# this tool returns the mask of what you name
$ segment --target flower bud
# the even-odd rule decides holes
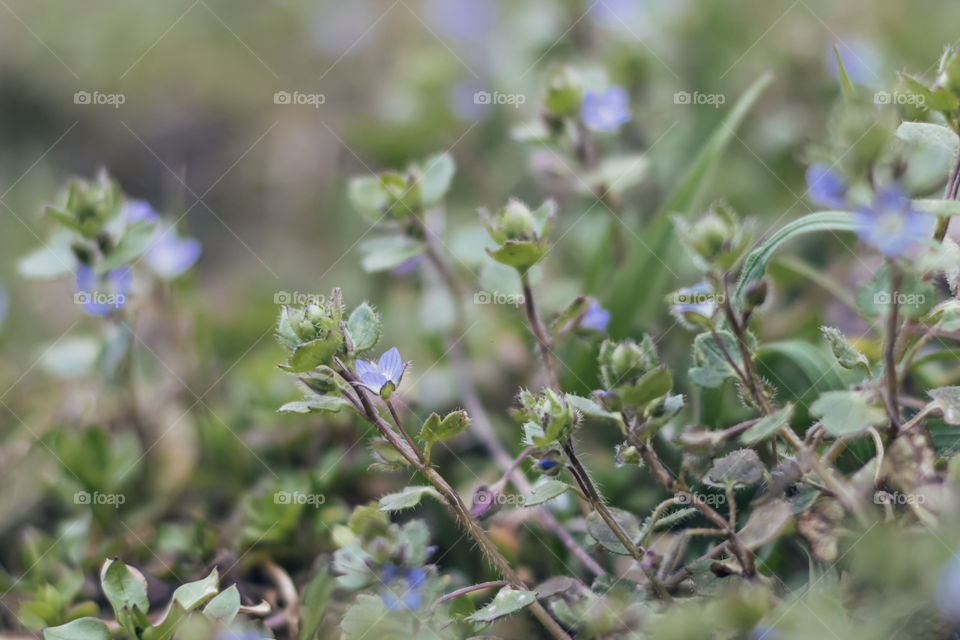
[[[535,221],[528,207],[517,199],[510,199],[506,207],[501,211],[500,218],[500,225],[506,239],[513,240],[525,239],[536,234],[536,230]]]
[[[960,51],[952,47],[948,47],[945,51],[940,61],[936,85],[944,88],[960,98]]]
[[[583,99],[584,89],[578,74],[571,67],[561,67],[552,71],[547,78],[547,89],[543,104],[546,111],[552,116],[573,116],[578,113]]]
[[[537,460],[534,465],[534,470],[544,475],[551,476],[555,476],[559,474],[563,467],[563,456],[559,450],[550,450]]]
[[[642,463],[642,459],[638,450],[633,446],[626,443],[622,443],[616,446],[616,462],[617,466],[632,465],[638,465]]]
[[[502,506],[499,492],[496,491],[485,485],[480,485],[474,492],[470,512],[472,517],[479,520],[487,518],[499,511]]]
[[[752,282],[748,285],[744,294],[745,310],[750,311],[764,304],[768,293],[768,283],[766,277]]]

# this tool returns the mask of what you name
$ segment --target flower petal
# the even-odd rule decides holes
[[[399,383],[399,378],[403,370],[403,362],[397,347],[393,347],[382,354],[377,365],[380,372],[388,380],[390,380],[397,384]]]
[[[171,228],[160,233],[145,255],[145,261],[152,270],[161,278],[170,279],[175,278],[182,274],[194,264],[198,258],[202,249],[200,242],[193,238],[179,238]]]
[[[362,383],[369,388],[378,394],[387,380],[378,370],[374,363],[362,360],[357,360],[356,365],[356,372]]]

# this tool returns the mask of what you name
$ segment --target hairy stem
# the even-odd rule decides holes
[[[505,581],[490,581],[487,582],[471,585],[446,594],[435,601],[434,606],[441,603],[475,591],[492,588],[504,587],[510,585]]]
[[[525,311],[531,331],[538,345],[550,385],[555,391],[560,389],[556,363],[552,352],[552,345],[536,307],[532,289],[527,273],[522,273],[521,280],[523,290]]]

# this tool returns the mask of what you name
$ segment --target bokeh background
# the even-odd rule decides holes
[[[475,208],[500,206],[512,195],[536,205],[547,196],[558,199],[557,243],[539,276],[547,313],[584,291],[604,300],[609,288],[582,275],[611,224],[624,235],[639,232],[738,96],[765,71],[776,77],[731,144],[709,190],[766,228],[810,211],[802,176],[809,144],[826,138],[829,111],[838,93],[833,47],[837,47],[853,80],[875,90],[892,87],[901,68],[929,77],[943,47],[957,38],[952,1],[854,1],[598,0],[594,2],[465,0],[352,0],[345,2],[186,0],[173,2],[0,0],[0,495],[0,568],[3,574],[0,627],[17,627],[16,603],[61,566],[95,567],[104,555],[121,553],[142,563],[162,583],[197,574],[218,556],[238,560],[236,575],[256,575],[258,561],[271,556],[302,576],[316,555],[331,551],[331,530],[357,505],[402,484],[408,478],[366,472],[370,456],[350,419],[278,416],[275,407],[298,396],[292,380],[275,369],[284,354],[271,336],[279,292],[323,293],[339,285],[351,305],[367,298],[384,314],[386,339],[415,363],[403,395],[415,414],[458,406],[441,335],[448,322],[433,296],[436,283],[415,268],[404,273],[364,274],[361,245],[378,234],[346,201],[346,181],[449,150],[458,168],[441,224],[445,246],[465,270],[479,268],[483,238]],[[140,386],[157,421],[147,467],[127,473],[145,447],[127,440],[131,427],[103,408],[114,401],[92,374],[66,375],[81,337],[104,329],[72,304],[72,282],[28,283],[17,272],[17,260],[47,237],[51,224],[41,213],[72,177],[91,177],[103,166],[130,196],[147,200],[203,242],[203,254],[193,271],[164,290],[138,321]],[[603,144],[646,156],[644,178],[624,195],[620,221],[575,191],[557,155],[517,139],[516,128],[537,118],[545,73],[560,62],[627,88],[634,118]],[[523,325],[511,309],[477,308],[478,325],[467,335],[482,395],[508,448],[518,450],[518,431],[504,411],[537,367]],[[767,339],[811,332],[832,312],[819,292],[797,293],[785,275],[777,309],[764,326]],[[654,332],[671,363],[687,364],[689,335],[675,327],[663,304],[615,320],[620,336]],[[615,504],[641,508],[653,498],[609,464],[614,434],[597,434],[589,461]],[[465,436],[452,441],[438,461],[462,487],[498,477],[481,447]],[[330,498],[308,517],[270,509],[268,486],[311,486]],[[446,570],[478,575],[486,570],[449,525],[433,527]],[[93,513],[70,500],[78,485],[127,491],[134,497],[120,510]],[[854,280],[840,239],[796,245],[814,265],[838,258],[837,278]],[[588,345],[574,345],[564,352],[571,369],[565,384],[585,392],[593,382]],[[722,106],[677,104],[673,94],[682,91],[724,95]],[[322,104],[276,104],[275,92],[322,95]],[[73,548],[60,533],[75,518],[92,532]],[[122,95],[122,104],[77,104],[76,92]],[[477,91],[522,96],[522,104],[477,104]],[[519,553],[532,541],[505,526],[499,539]],[[549,558],[522,557],[533,571],[550,573]],[[676,286],[692,284],[681,265],[670,276]],[[429,505],[422,514],[442,525],[446,515]],[[86,436],[94,423],[102,427],[103,440]]]

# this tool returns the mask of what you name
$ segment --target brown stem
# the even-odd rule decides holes
[[[446,594],[435,601],[434,606],[441,603],[475,591],[491,588],[503,587],[509,584],[505,581],[490,581],[487,582],[471,585]]]
[[[423,455],[415,442],[405,429],[392,401],[388,399],[386,403],[391,416],[395,424],[406,441],[416,453],[418,458],[421,462],[425,462]]]
[[[890,281],[890,307],[887,315],[884,348],[884,374],[886,394],[885,401],[887,412],[891,422],[889,436],[891,440],[895,438],[901,424],[900,411],[898,401],[898,379],[896,365],[896,347],[898,331],[899,301],[903,277],[902,273],[892,259],[888,259],[887,262]]]
[[[540,317],[536,309],[533,293],[527,273],[522,273],[521,280],[523,290],[525,310],[530,327],[539,348],[547,374],[550,386],[556,390],[560,389],[556,364],[552,352],[552,346]]]
[[[408,446],[383,419],[373,406],[368,389],[355,386],[365,411],[365,416],[403,457],[441,493],[447,506],[505,581],[515,588],[525,590],[526,586],[474,518],[458,494],[435,469],[424,465],[417,456],[416,450],[411,450]],[[531,606],[531,612],[554,637],[563,640],[570,640],[570,636],[561,627],[536,600]],[[337,360],[336,372],[348,382],[353,384],[357,377]]]

